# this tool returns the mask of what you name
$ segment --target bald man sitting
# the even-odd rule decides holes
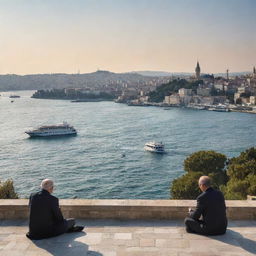
[[[207,176],[201,176],[198,183],[199,187],[202,192],[197,198],[197,205],[195,211],[189,209],[189,213],[190,217],[187,217],[185,220],[186,229],[188,233],[196,233],[204,235],[220,235],[225,233],[227,226],[226,209],[225,202],[223,194],[219,191],[212,188],[210,178]]]
[[[49,179],[44,179],[41,184],[41,191],[31,194],[29,201],[30,212],[29,215],[29,231],[26,236],[31,239],[40,239],[47,238],[59,235],[68,232],[75,232],[82,231],[84,227],[80,226],[75,226],[75,219],[64,219],[59,206],[59,200],[52,195],[54,186],[53,181]]]

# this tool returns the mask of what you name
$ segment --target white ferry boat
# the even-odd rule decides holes
[[[224,105],[215,105],[217,106],[212,106],[207,109],[211,111],[224,112],[229,112],[230,111],[228,107]]]
[[[199,104],[188,104],[187,107],[190,108],[198,110],[205,110],[206,108],[206,106]]]
[[[9,98],[20,98],[20,96],[18,95],[10,95]]]
[[[145,144],[144,149],[147,151],[157,153],[165,153],[164,144],[163,146],[162,142],[158,143],[156,142],[149,142]]]
[[[54,125],[42,126],[33,130],[26,131],[25,133],[29,135],[31,137],[44,137],[57,136],[76,135],[77,133],[76,129],[65,122],[62,123],[64,124]]]

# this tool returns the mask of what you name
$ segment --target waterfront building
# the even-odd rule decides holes
[[[197,95],[201,96],[205,96],[206,97],[211,96],[211,90],[213,89],[209,88],[198,88],[197,91]]]
[[[214,88],[217,90],[222,91],[224,90],[224,85],[219,83],[218,84],[214,84]]]
[[[165,103],[171,105],[180,105],[181,101],[180,96],[177,94],[171,94],[173,95],[165,96],[164,104]]]
[[[178,92],[179,96],[183,97],[181,96],[191,96],[192,94],[192,89],[188,89],[182,88],[181,89],[180,88]]]
[[[229,104],[229,100],[225,97],[227,96],[214,96],[213,99],[213,104],[217,104],[215,105],[222,104]]]
[[[76,94],[76,92],[75,88],[65,88],[64,91],[65,94],[68,95],[72,95]]]
[[[224,91],[228,94],[233,94],[237,92],[237,88],[238,86],[235,81],[231,81],[233,82],[229,82],[224,85]]]
[[[237,88],[237,92],[241,94],[244,93],[250,93],[250,88],[247,86],[243,86],[245,85],[241,86]]]
[[[235,93],[234,96],[234,102],[237,103],[240,98],[241,93],[240,95],[240,93]]]
[[[241,98],[241,103],[243,104],[247,104],[246,105],[250,103],[250,98],[248,97],[241,97],[240,100]]]
[[[196,95],[195,97],[194,95],[192,99],[193,103],[197,104],[206,105],[213,105],[214,101],[214,97],[205,97]]]
[[[121,95],[119,96],[118,97],[116,101],[117,102],[121,103],[125,103],[131,100],[137,99],[140,94],[140,90],[139,92],[136,88],[125,88],[127,89],[123,90]]]
[[[253,104],[251,103],[251,99],[250,97],[246,97],[242,95],[245,93],[240,93],[238,92],[234,94],[234,102],[237,104]],[[252,101],[253,103],[253,98]]]
[[[142,96],[139,98],[139,102],[143,103],[147,103],[149,98],[149,96]]]
[[[186,106],[193,102],[193,96],[182,96],[181,98],[180,96],[181,104]]]
[[[252,105],[256,105],[256,96],[250,96],[250,104]]]

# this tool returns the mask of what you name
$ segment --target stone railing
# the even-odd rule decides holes
[[[91,219],[184,219],[187,215],[188,209],[189,207],[194,208],[196,203],[195,200],[100,200],[78,199],[61,199],[60,204],[64,217],[68,218],[69,217]],[[234,220],[256,220],[256,200],[232,200],[226,201],[228,218]],[[0,199],[0,219],[23,219],[28,218],[28,199]]]

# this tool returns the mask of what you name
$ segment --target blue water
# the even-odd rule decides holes
[[[72,103],[70,101],[31,99],[32,91],[15,92],[22,96],[11,103],[8,97],[12,92],[1,93],[0,102],[0,180],[12,178],[16,189],[20,197],[28,197],[31,192],[38,190],[41,180],[45,178],[52,178],[55,182],[55,195],[61,198],[115,198],[166,199],[170,198],[169,188],[173,179],[183,174],[183,160],[192,153],[199,150],[214,150],[225,154],[229,157],[238,155],[241,151],[256,145],[256,115],[240,113],[224,113],[173,108],[169,110],[155,107],[134,107],[108,102]],[[78,131],[78,136],[47,139],[29,139],[24,131],[30,128],[45,124],[53,124],[60,123],[66,121],[74,126]],[[168,153],[163,155],[153,154],[143,150],[144,144],[150,140],[162,141],[165,145]],[[126,156],[122,157],[123,152]]]

